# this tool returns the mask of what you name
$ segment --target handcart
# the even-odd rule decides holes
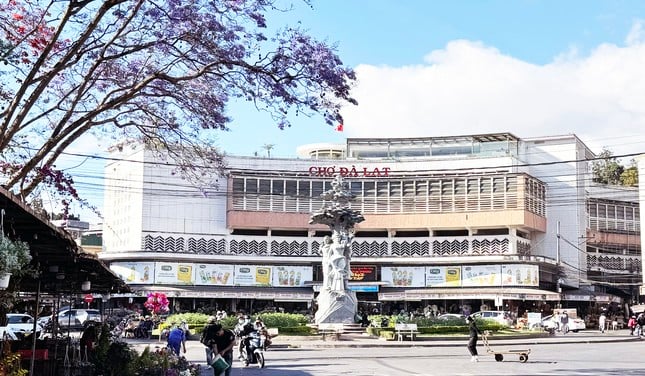
[[[519,361],[523,363],[527,362],[528,358],[531,351],[530,349],[512,349],[501,351],[496,351],[492,350],[489,344],[488,337],[490,333],[489,331],[485,331],[482,335],[482,340],[488,354],[493,354],[496,361],[499,362],[503,361],[504,357],[503,354],[514,354],[519,355]]]

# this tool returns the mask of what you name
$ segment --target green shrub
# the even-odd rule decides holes
[[[304,325],[300,325],[302,326],[288,327],[283,327],[279,328],[279,334],[292,335],[313,335],[315,331],[314,328]]]
[[[395,335],[394,331],[386,329],[381,329],[379,333],[379,337],[383,338],[387,340],[393,340],[395,336]]]

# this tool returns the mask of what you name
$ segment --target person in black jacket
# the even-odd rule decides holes
[[[471,355],[471,362],[478,362],[478,354],[476,346],[477,346],[478,336],[481,332],[477,326],[475,320],[472,316],[466,316],[466,320],[469,325],[469,339],[467,347]]]
[[[200,342],[205,346],[206,360],[208,367],[212,363],[214,355],[213,350],[213,346],[215,341],[217,320],[215,316],[210,316],[208,319],[207,324],[204,328],[201,335]]]

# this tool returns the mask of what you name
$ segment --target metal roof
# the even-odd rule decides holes
[[[0,187],[0,209],[4,210],[3,227],[4,235],[13,240],[20,240],[28,243],[32,256],[31,265],[35,266],[40,273],[39,278],[31,276],[23,276],[17,289],[22,292],[34,292],[38,290],[38,281],[41,281],[41,292],[52,293],[92,293],[125,292],[129,291],[129,287],[104,264],[96,255],[86,252],[77,244],[69,233],[55,226],[46,218],[35,212],[6,189]],[[87,291],[81,291],[81,283],[87,280],[91,281],[91,289]],[[55,266],[59,272],[51,272]]]

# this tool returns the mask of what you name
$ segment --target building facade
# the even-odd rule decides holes
[[[145,147],[114,153],[115,160],[106,167],[106,177],[102,259],[141,295],[149,291],[164,291],[172,298],[176,309],[191,310],[204,306],[250,311],[279,308],[301,311],[315,310],[315,297],[322,280],[320,245],[329,228],[308,224],[311,214],[322,206],[320,194],[331,188],[332,177],[340,174],[357,198],[350,206],[364,215],[365,221],[356,226],[352,248],[352,289],[356,290],[362,309],[388,313],[427,307],[449,311],[499,307],[517,312],[548,311],[557,306],[589,308],[595,303],[618,304],[631,298],[594,281],[622,281],[626,275],[640,274],[640,228],[637,191],[622,191],[620,195],[592,183],[590,161],[596,156],[574,135],[521,139],[509,133],[464,136],[393,139],[348,139],[345,145],[316,144],[299,148],[300,158],[228,157],[226,176],[216,178],[210,170],[210,183],[198,186],[179,176],[174,165],[153,156]]]

